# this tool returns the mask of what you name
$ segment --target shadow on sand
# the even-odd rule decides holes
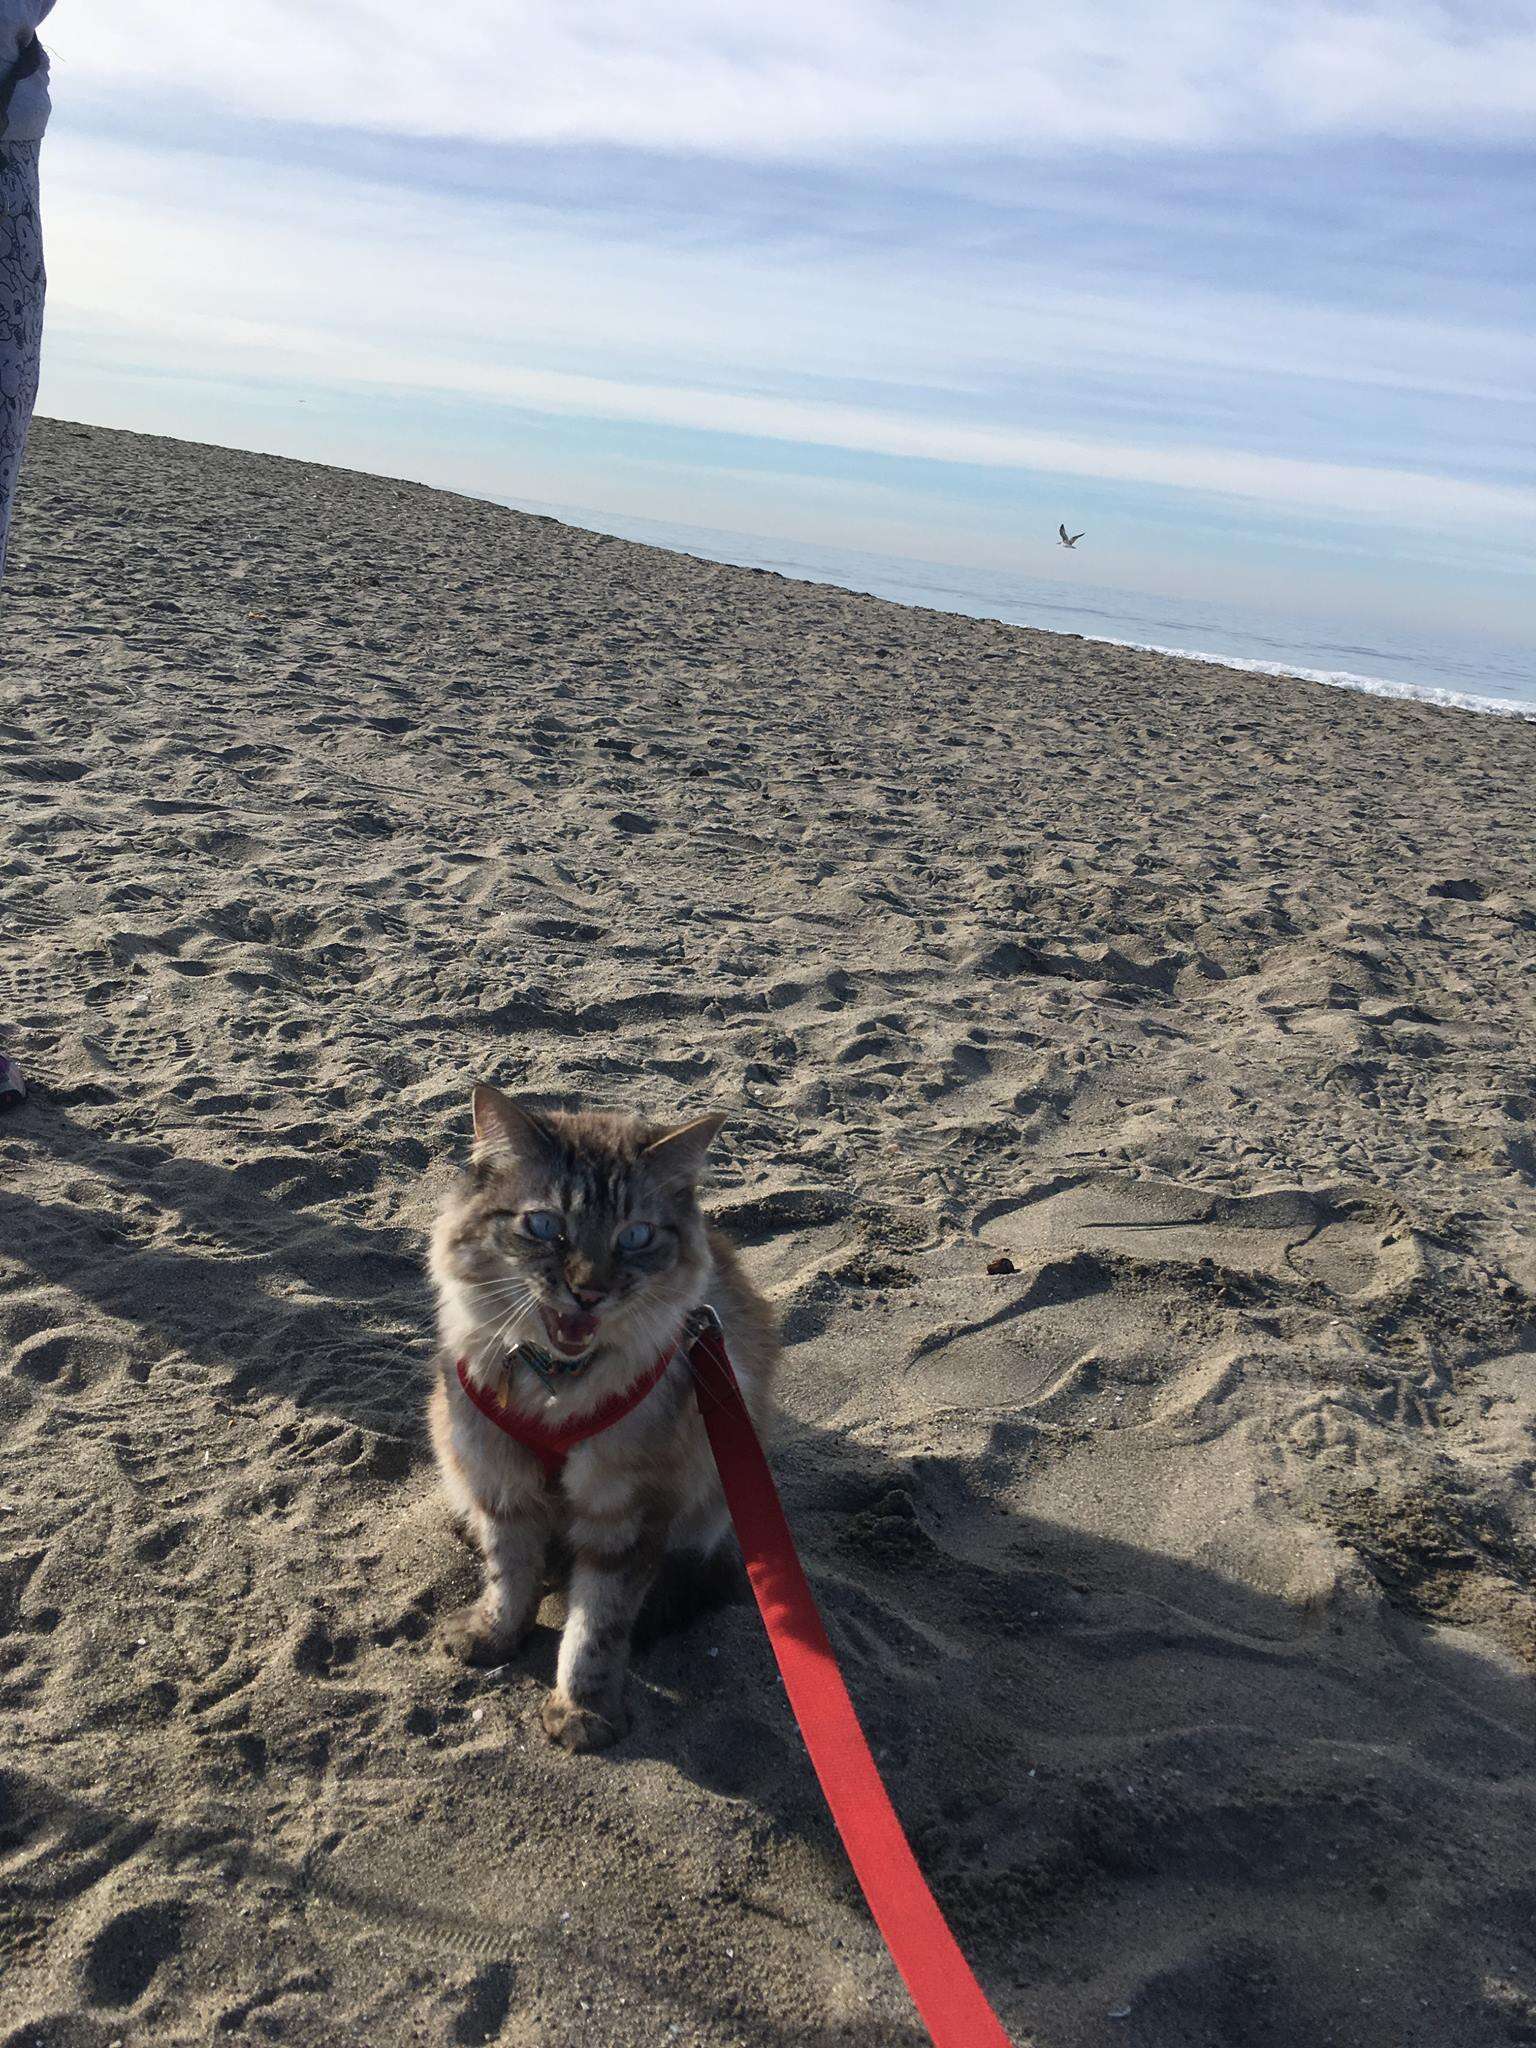
[[[1450,1636],[1358,1599],[1303,1612],[1202,1566],[1007,1511],[982,1461],[933,1455],[896,1460],[846,1436],[790,1423],[774,1457],[787,1507],[864,1723],[921,1861],[977,1972],[1018,2032],[1072,2047],[1123,2037],[1145,2048],[1283,2048],[1518,2040],[1536,1963],[1528,1846],[1536,1834],[1536,1713],[1527,1681]],[[232,1391],[277,1393],[419,1445],[419,1374],[406,1333],[427,1328],[416,1246],[405,1234],[335,1222],[312,1212],[346,1173],[298,1150],[228,1168],[98,1136],[59,1116],[46,1142],[80,1171],[83,1198],[65,1206],[0,1190],[2,1241],[25,1270],[136,1326],[152,1355],[173,1349],[230,1376]],[[836,1900],[853,1886],[790,1719],[755,1611],[738,1599],[654,1640],[635,1658],[633,1731],[612,1755],[579,1764],[599,1792],[608,1773],[659,1763],[749,1818],[765,1857],[792,1842]],[[147,1798],[103,1799],[28,1766],[7,1773],[0,1843],[26,1898],[29,1844],[62,1827],[139,1831],[168,1876],[180,1861],[179,1835]],[[299,1866],[270,1853],[254,1817],[235,1826],[242,1846],[232,1886],[324,1897],[360,1921],[437,1939],[444,1921],[427,1894],[342,1880],[319,1853]],[[505,1691],[514,1719],[532,1715],[553,1667],[554,1635],[541,1629],[515,1667],[468,1682],[431,1645],[376,1634],[348,1680],[360,1697],[391,1660],[418,1658],[418,1683]],[[322,1677],[300,1671],[262,1738],[269,1783],[302,1768],[302,1731],[336,1709]],[[509,1906],[448,1917],[478,1952],[515,1973],[541,1936]],[[790,2032],[733,2006],[734,2040],[770,2048],[900,2042],[888,2025]],[[393,1835],[409,1835],[410,1786],[444,1767],[420,1747],[381,1751]],[[685,1942],[656,1970],[669,1998],[697,1999]],[[735,1909],[770,1926],[780,1908],[760,1892]],[[93,1203],[92,1176],[150,1205]],[[1136,2022],[1124,2035],[1102,2022],[1123,2004]],[[1027,1433],[997,1458],[1036,1456]],[[39,1913],[65,1903],[39,1878]],[[44,2014],[15,2038],[51,2039]],[[28,1626],[21,1608],[0,1621],[18,1639]]]

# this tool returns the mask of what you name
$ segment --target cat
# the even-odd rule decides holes
[[[685,1325],[702,1304],[714,1309],[758,1434],[768,1430],[778,1343],[774,1314],[746,1277],[732,1245],[701,1217],[696,1192],[707,1149],[727,1119],[713,1114],[672,1129],[625,1114],[545,1110],[482,1084],[473,1093],[475,1144],[469,1171],[444,1202],[429,1255],[441,1338],[429,1416],[442,1487],[485,1561],[482,1594],[443,1630],[444,1647],[467,1662],[496,1665],[511,1657],[533,1624],[551,1550],[570,1556],[568,1603],[554,1686],[541,1708],[547,1735],[571,1752],[599,1751],[627,1729],[623,1695],[632,1627],[664,1556],[719,1557],[730,1523],[692,1390]],[[642,1396],[621,1418],[572,1447],[554,1470],[494,1418],[565,1427],[638,1390]],[[673,1346],[678,1347],[648,1392],[643,1383]]]

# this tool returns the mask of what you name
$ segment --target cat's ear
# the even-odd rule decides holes
[[[527,1165],[547,1159],[552,1148],[552,1138],[548,1128],[536,1114],[489,1084],[479,1084],[474,1088],[472,1102],[477,1162],[498,1155],[509,1155]]]
[[[664,1187],[679,1188],[692,1186],[699,1176],[707,1149],[727,1121],[725,1113],[713,1113],[666,1133],[646,1147],[643,1157]]]

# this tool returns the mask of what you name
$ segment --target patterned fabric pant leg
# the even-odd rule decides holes
[[[15,483],[25,445],[37,388],[45,283],[38,199],[39,143],[0,143],[0,575],[3,571]]]

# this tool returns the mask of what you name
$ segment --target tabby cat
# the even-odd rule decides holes
[[[568,1603],[554,1687],[542,1706],[548,1735],[572,1752],[605,1748],[625,1731],[623,1695],[632,1624],[666,1554],[714,1555],[728,1537],[728,1518],[692,1390],[684,1326],[704,1303],[715,1310],[758,1432],[767,1425],[778,1342],[771,1310],[745,1277],[732,1246],[700,1216],[696,1190],[706,1151],[726,1119],[715,1114],[673,1129],[616,1113],[546,1111],[482,1085],[473,1092],[475,1143],[470,1170],[446,1201],[433,1234],[430,1265],[438,1299],[440,1350],[429,1414],[444,1491],[484,1556],[483,1593],[445,1628],[445,1647],[470,1663],[504,1662],[530,1629],[544,1588],[546,1559],[556,1551],[569,1559]],[[550,1461],[508,1430],[574,1425],[636,1390],[675,1345],[658,1379],[625,1414]]]

